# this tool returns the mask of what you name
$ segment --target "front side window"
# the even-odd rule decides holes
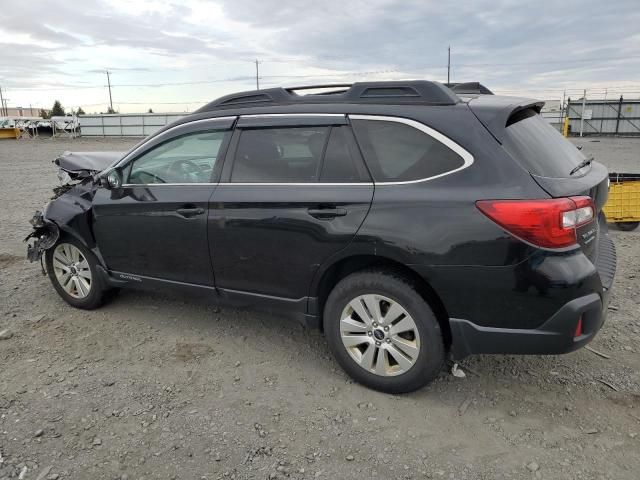
[[[188,134],[169,140],[148,151],[132,162],[126,183],[133,184],[193,183],[207,183],[211,181],[212,172],[221,146],[229,131],[209,131]]]
[[[457,153],[430,135],[410,125],[393,121],[351,119],[357,139],[366,161],[375,181],[384,182],[412,181],[433,177],[457,169],[464,165],[464,159]]]
[[[278,128],[245,129],[241,132],[231,175],[231,181],[237,183],[291,183],[295,182],[306,183],[317,181],[320,163],[326,146],[329,129],[326,125],[314,127]]]

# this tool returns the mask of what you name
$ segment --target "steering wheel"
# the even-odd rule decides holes
[[[193,183],[193,177],[190,175],[196,174],[200,174],[204,172],[201,166],[190,160],[186,159],[181,159],[171,164],[167,171],[169,177],[171,178],[175,176],[181,178],[182,181],[186,183]]]

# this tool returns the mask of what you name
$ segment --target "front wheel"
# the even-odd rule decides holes
[[[103,285],[97,271],[97,259],[80,241],[68,236],[62,238],[51,248],[45,252],[45,259],[46,269],[51,282],[59,295],[68,303],[76,308],[87,309],[93,309],[99,307],[105,301],[108,291]]]
[[[408,280],[396,274],[380,271],[365,271],[351,274],[338,283],[328,297],[324,311],[324,326],[329,345],[337,361],[352,378],[368,387],[390,393],[403,393],[415,390],[425,385],[435,378],[441,370],[445,357],[445,350],[441,329],[431,308]]]

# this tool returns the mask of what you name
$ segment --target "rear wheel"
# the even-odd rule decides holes
[[[103,285],[101,280],[97,273],[97,261],[95,257],[82,243],[75,239],[67,236],[62,238],[51,248],[45,252],[45,262],[48,275],[54,287],[60,296],[68,303],[76,308],[93,309],[101,305],[107,297],[108,291]]]
[[[640,224],[640,222],[616,222],[617,227],[621,230],[624,231],[632,231],[636,229]]]
[[[429,383],[441,370],[445,357],[445,349],[439,324],[431,308],[408,280],[398,275],[380,271],[364,271],[350,275],[339,282],[328,297],[324,312],[324,325],[330,348],[337,360],[347,373],[357,381],[371,388],[391,393],[402,393],[415,390]]]

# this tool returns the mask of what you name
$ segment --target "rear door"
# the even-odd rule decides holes
[[[225,163],[221,181],[209,204],[208,236],[213,259],[217,287],[230,293],[265,295],[291,301],[305,302],[312,277],[323,261],[349,244],[362,223],[370,207],[374,189],[344,115],[258,115],[241,117],[238,121]]]

